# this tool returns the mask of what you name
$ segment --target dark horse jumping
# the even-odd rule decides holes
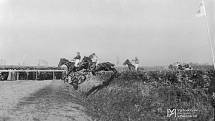
[[[88,57],[84,57],[80,65],[81,70],[82,69],[85,69],[91,71],[93,75],[96,75],[96,72],[103,71],[112,71],[113,73],[113,75],[107,80],[103,82],[102,83],[102,84],[96,86],[91,88],[86,94],[86,96],[88,96],[94,92],[94,93],[107,86],[113,81],[115,77],[119,76],[118,72],[117,71],[114,66],[115,66],[115,65],[109,62],[107,62],[99,63],[96,67],[96,63],[93,63],[91,59]]]
[[[96,64],[92,62],[92,60],[88,57],[85,56],[82,61],[81,61],[79,65],[81,66],[77,67],[74,66],[75,62],[72,62],[64,58],[61,58],[59,63],[58,66],[59,67],[63,65],[66,65],[68,69],[68,73],[66,74],[72,73],[70,72],[75,72],[85,69],[87,71],[93,72],[92,73],[94,76],[96,72],[103,71],[113,71],[115,74],[117,71],[114,67],[115,65],[109,62],[107,62],[99,63],[96,67]]]
[[[113,81],[116,76],[119,76],[117,71],[114,67],[114,64],[113,64],[109,62],[99,63],[96,67],[96,64],[92,62],[92,60],[88,57],[84,57],[80,63],[79,67],[76,68],[74,65],[74,62],[70,62],[70,61],[64,58],[61,58],[59,63],[58,66],[59,67],[63,65],[66,65],[68,69],[67,77],[74,77],[76,76],[71,76],[69,75],[74,75],[74,73],[78,72],[76,71],[86,70],[84,71],[90,72],[94,75],[96,75],[96,72],[103,71],[112,71],[113,73],[113,74],[110,79],[109,79],[105,81],[101,84],[97,86],[96,86],[89,90],[86,94],[86,96],[89,96],[91,93],[96,92],[101,89],[107,86]],[[73,82],[69,84],[73,85],[74,89],[76,89],[78,88],[78,84],[80,84],[81,83],[77,83],[78,81],[75,81]],[[76,82],[75,84],[74,82],[75,82]]]
[[[114,71],[112,72],[117,73],[117,71],[114,67],[115,65],[109,62],[107,62],[99,63],[96,67],[96,63],[93,63],[91,59],[90,58],[85,56],[80,64],[80,66],[78,70],[86,69],[87,70],[91,72],[92,72],[93,76],[94,74],[95,76],[96,72],[103,71]]]
[[[124,63],[123,64],[123,65],[127,65],[130,71],[131,71],[135,70],[135,66],[131,63],[129,59],[126,59]]]
[[[68,71],[67,75],[72,72],[76,71],[76,69],[74,65],[75,65],[75,62],[72,62],[64,58],[61,58],[59,62],[58,67],[61,67],[62,65],[66,65]]]
[[[61,58],[59,63],[58,66],[59,67],[63,65],[66,65],[67,69],[66,79],[65,77],[64,82],[64,83],[67,82],[73,86],[75,90],[76,89],[78,88],[78,84],[79,84],[83,83],[86,78],[86,76],[82,74],[78,73],[75,73],[80,69],[74,66],[75,64],[75,62],[72,62],[64,58]],[[71,82],[68,81],[71,80]]]

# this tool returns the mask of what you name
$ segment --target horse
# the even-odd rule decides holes
[[[131,63],[129,59],[126,59],[124,63],[123,64],[123,65],[127,65],[130,71],[131,71],[135,70],[135,66]]]
[[[115,75],[117,72],[117,71],[114,66],[115,66],[115,65],[109,62],[102,62],[104,63],[99,63],[97,66],[96,65],[92,71],[92,73],[94,76],[96,72],[103,71],[112,71]]]
[[[65,58],[61,58],[59,62],[58,67],[61,67],[62,65],[66,65],[68,71],[67,75],[68,77],[69,73],[74,72],[76,71],[75,62],[72,62]]]
[[[192,65],[186,64],[183,66],[184,70],[192,70],[194,69],[190,66]]]
[[[194,69],[190,66],[192,65],[187,64],[181,65],[183,64],[178,64],[174,65],[170,64],[168,68],[171,70],[176,71],[185,71],[192,70]]]
[[[111,78],[100,85],[95,87],[88,92],[88,96],[91,92],[94,92],[94,90],[98,90],[104,86],[106,86],[112,81],[114,77],[119,76],[116,69],[114,67],[115,65],[109,62],[107,62],[99,63],[96,67],[95,65],[90,58],[85,56],[80,63],[79,67],[76,68],[74,65],[74,62],[70,62],[70,61],[64,58],[61,58],[59,63],[58,66],[59,67],[63,65],[66,65],[68,69],[67,78],[65,80],[74,87],[75,91],[76,90],[78,89],[78,85],[83,82],[86,78],[85,75],[78,73],[77,74],[77,70],[78,72],[84,69],[85,70],[90,72],[94,75],[96,75],[96,71],[97,72],[104,70],[102,71],[113,71],[114,73]],[[71,80],[71,82],[68,81]],[[78,74],[79,76],[76,75]],[[72,72],[74,73],[71,73]]]
[[[79,71],[85,69],[86,71],[90,71],[92,69],[90,68],[92,65],[92,60],[88,57],[86,56],[85,55],[80,63],[78,68],[76,69]]]
[[[97,63],[93,63],[90,57],[86,57],[86,55],[82,60],[80,64],[80,67],[77,69],[80,70],[85,69],[89,71],[94,75],[97,73],[95,72],[104,71],[114,71],[112,72],[117,73],[117,71],[114,67],[115,65],[109,62],[98,63],[98,65],[95,64]]]
[[[61,58],[58,64],[58,67],[62,67],[60,66],[65,65],[67,67],[67,71],[65,77],[62,79],[64,79],[64,83],[67,82],[69,82],[69,78],[68,77],[71,72],[75,71],[75,65],[74,67],[75,62],[72,62],[65,58]]]

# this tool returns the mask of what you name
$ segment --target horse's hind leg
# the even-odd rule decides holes
[[[132,71],[133,71],[137,70],[134,68],[136,67],[132,65],[131,69],[132,67]]]
[[[68,82],[68,78],[64,78],[64,83]]]

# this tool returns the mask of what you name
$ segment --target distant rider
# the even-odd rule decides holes
[[[93,69],[95,69],[98,64],[98,58],[95,53],[92,53],[89,57],[92,61],[93,65]]]
[[[181,63],[180,62],[176,62],[176,64],[175,65],[178,70],[183,70],[183,67]]]
[[[137,72],[139,65],[139,60],[136,56],[134,60],[132,60],[134,63],[135,69]]]
[[[75,61],[75,67],[78,67],[79,64],[81,59],[80,52],[77,52],[77,55],[73,58]]]

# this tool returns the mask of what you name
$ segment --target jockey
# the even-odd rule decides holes
[[[77,53],[76,57],[72,58],[75,60],[75,67],[78,67],[78,63],[79,64],[81,59],[80,52],[77,52]]]
[[[96,67],[98,64],[98,58],[95,53],[93,53],[88,57],[92,60],[93,64],[95,64]]]
[[[134,60],[132,60],[134,63],[135,69],[137,72],[137,70],[139,66],[139,60],[136,56]]]

